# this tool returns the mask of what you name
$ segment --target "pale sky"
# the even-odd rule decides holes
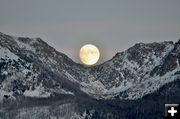
[[[150,42],[169,41],[177,41],[180,37],[180,0],[0,0],[0,32],[11,35],[18,36],[37,37],[41,37],[41,38],[59,51],[67,55],[76,62],[80,62],[78,56],[80,47],[85,44],[88,43],[96,45],[100,49],[101,55],[101,59],[99,63],[103,63],[102,62],[112,58],[117,52],[121,52],[137,43],[142,42],[146,43]]]

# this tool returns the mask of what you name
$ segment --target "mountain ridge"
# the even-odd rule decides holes
[[[21,105],[20,102],[23,102],[21,107],[26,108],[25,105],[31,106],[36,109],[41,108],[41,100],[44,107],[42,112],[47,111],[50,113],[51,105],[55,102],[61,107],[55,107],[56,111],[61,108],[70,110],[71,105],[73,108],[71,116],[76,116],[80,118],[89,117],[98,113],[99,117],[101,114],[108,116],[106,109],[100,109],[103,105],[108,108],[113,110],[110,114],[113,119],[121,117],[118,113],[123,110],[115,110],[117,109],[121,109],[124,101],[129,103],[126,110],[130,107],[134,108],[132,102],[145,101],[145,102],[152,98],[158,92],[158,94],[164,94],[165,87],[169,88],[171,87],[176,90],[177,94],[179,93],[179,84],[175,87],[171,86],[176,84],[175,82],[179,83],[180,75],[180,69],[179,65],[180,57],[180,40],[175,43],[171,41],[148,43],[138,43],[123,52],[119,52],[109,60],[101,64],[95,66],[89,67],[76,63],[66,55],[56,50],[41,39],[39,38],[16,37],[0,33],[0,108],[0,118],[2,113],[10,107],[17,107],[14,105]],[[172,91],[170,91],[165,96],[171,95]],[[160,104],[158,99],[156,99],[161,107],[162,109],[162,104]],[[34,112],[30,110],[27,115]],[[117,106],[115,102],[122,104]],[[112,112],[116,113],[114,118]],[[8,115],[12,115],[15,113],[8,113]],[[66,104],[62,108],[61,104]],[[168,97],[171,101],[173,98]],[[38,103],[33,102],[35,99]],[[140,106],[138,102],[136,106]],[[36,108],[35,104],[39,106]],[[76,109],[76,108],[78,108],[78,113]],[[89,110],[88,114],[86,110]],[[82,116],[83,112],[85,116]],[[37,115],[41,117],[41,114]],[[161,90],[163,91],[157,92]],[[69,118],[68,112],[67,114]]]
[[[113,58],[103,63],[96,66],[88,67],[76,63],[64,54],[57,51],[52,47],[50,46],[40,38],[36,38],[32,39],[27,37],[12,37],[8,35],[1,33],[1,38],[0,42],[2,47],[6,47],[8,49],[20,58],[26,61],[35,67],[37,65],[56,73],[62,77],[66,77],[71,82],[76,83],[81,90],[89,95],[101,98],[112,93],[116,92],[116,96],[120,92],[125,91],[134,86],[138,85],[139,82],[145,82],[152,78],[155,74],[153,72],[157,73],[158,68],[160,65],[164,66],[163,63],[166,58],[171,54],[179,47],[178,42],[174,44],[172,41],[168,41],[157,43],[147,43],[149,44],[142,43],[138,43],[126,50],[127,51],[117,53]],[[176,65],[172,65],[175,67],[171,71],[176,68],[180,68]],[[175,64],[180,60],[176,57],[177,62],[172,62]],[[177,56],[179,56],[179,51],[176,52]],[[164,74],[159,75],[162,76],[168,71],[164,71]],[[133,100],[133,97],[128,97]],[[142,93],[140,97],[144,96]]]

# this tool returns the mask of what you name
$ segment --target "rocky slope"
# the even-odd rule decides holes
[[[149,43],[150,44],[139,43],[135,45],[123,52],[118,53],[110,60],[102,64],[92,67],[87,67],[74,62],[64,54],[57,51],[39,38],[35,38],[15,37],[0,33],[0,108],[0,117],[10,117],[22,118],[29,117],[28,115],[33,113],[35,118],[43,118],[45,112],[52,118],[70,118],[68,117],[77,118],[109,118],[107,117],[116,118],[127,118],[127,112],[121,110],[126,102],[128,106],[123,108],[135,108],[134,105],[141,106],[139,102],[154,100],[153,96],[158,92],[159,96],[164,96],[171,102],[175,94],[171,99],[171,90],[168,91],[163,95],[163,92],[171,87],[176,91],[177,95],[180,91],[179,83],[180,75],[180,69],[179,65],[180,57],[180,41],[175,43],[171,42]],[[159,111],[163,107],[159,102],[161,98],[157,96],[156,102],[160,105]],[[137,118],[143,118],[136,114],[141,112],[132,111],[132,115],[129,116],[137,115]],[[65,113],[63,117],[63,112],[57,112],[62,109],[72,113]],[[43,107],[42,111],[35,113],[34,110],[39,110]],[[14,112],[15,107],[20,110]],[[173,87],[170,85],[175,85],[177,83],[177,87]],[[180,97],[175,102],[180,102]],[[54,113],[51,109],[57,110]],[[124,115],[119,115],[122,111]],[[34,101],[40,102],[34,104]],[[99,108],[103,106],[103,109]],[[72,109],[68,107],[74,107]]]

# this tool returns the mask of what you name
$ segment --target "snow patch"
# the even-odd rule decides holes
[[[24,92],[24,96],[31,97],[44,97],[45,98],[46,97],[50,97],[51,92],[50,94],[50,92],[46,92],[44,89],[44,87],[42,87],[41,85],[37,87],[36,86],[35,90],[27,90]]]
[[[60,94],[65,94],[74,95],[74,93],[70,91],[67,91],[59,87],[60,88],[51,89],[51,92],[54,92]]]
[[[36,42],[36,40],[35,39],[31,39],[30,43],[27,43],[27,44],[19,41],[18,38],[18,37],[13,38],[15,39],[20,48],[28,50],[35,52],[36,52],[36,49],[34,47],[30,46]]]
[[[176,60],[177,67],[179,67],[180,66],[179,61],[179,59]]]
[[[7,75],[9,73],[7,71],[3,71],[2,73],[3,75]]]
[[[8,50],[10,49],[4,48],[0,46],[0,58],[7,59],[18,60],[19,57],[10,51]]]
[[[100,95],[104,94],[107,90],[103,84],[98,80],[97,81],[93,81],[89,83],[81,82],[81,90],[89,94],[94,95]]]
[[[133,84],[131,82],[123,81],[120,86],[116,87],[113,87],[106,92],[106,94],[115,94],[126,90],[130,88],[130,86],[131,88]]]

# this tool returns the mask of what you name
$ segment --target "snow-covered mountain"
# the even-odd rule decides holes
[[[174,82],[178,82],[180,78],[180,69],[179,65],[180,59],[180,41],[174,43],[170,41],[155,43],[147,43],[149,44],[140,43],[136,44],[125,51],[117,53],[112,59],[99,65],[91,67],[87,67],[76,63],[69,58],[64,54],[57,51],[41,39],[40,38],[16,37],[0,33],[0,103],[9,100],[17,102],[24,100],[58,100],[63,100],[63,104],[70,104],[74,107],[79,107],[74,105],[74,102],[65,102],[64,100],[84,100],[84,102],[90,101],[92,104],[96,104],[98,100],[125,100],[134,101],[143,99],[149,95],[153,95],[160,90]],[[71,115],[80,118],[91,118],[92,114],[96,115],[95,107],[91,108],[89,112],[82,110],[88,106],[86,105],[79,109],[82,115],[75,109],[73,109]],[[34,109],[39,111],[42,105],[30,109],[26,116],[30,113],[34,113]],[[44,111],[50,114],[51,107],[43,105]],[[27,109],[20,108],[21,112],[20,116],[23,118],[27,111]],[[8,108],[8,106],[0,106],[0,117],[2,112]],[[21,106],[30,105],[25,101]],[[41,118],[41,114],[35,115],[33,116]],[[54,108],[58,110],[62,106]],[[13,106],[9,102],[8,105]],[[103,105],[98,103],[97,105]],[[57,118],[51,115],[53,118]]]
[[[69,73],[65,70],[72,65],[77,65],[73,61],[63,54],[56,51],[51,47],[49,46],[39,38],[34,39],[26,38],[20,38],[8,36],[1,33],[0,36],[0,78],[0,93],[1,101],[3,97],[15,98],[16,95],[22,95],[30,97],[49,97],[55,94],[63,94],[74,95],[74,93],[80,94],[83,93],[80,89],[78,85],[80,85],[75,81],[70,81],[73,80],[69,78]]]
[[[179,63],[180,57],[180,41],[174,44],[172,42],[151,43],[147,44],[140,43],[135,45],[124,52],[118,53],[111,60],[106,62],[103,64],[92,69],[92,71],[96,80],[101,82],[105,88],[103,95],[106,98],[111,98],[115,96],[115,95],[119,97],[121,99],[129,99],[131,100],[141,98],[144,96],[157,90],[161,87],[167,83],[171,82],[180,78],[179,76],[180,76],[178,72],[180,71]]]

